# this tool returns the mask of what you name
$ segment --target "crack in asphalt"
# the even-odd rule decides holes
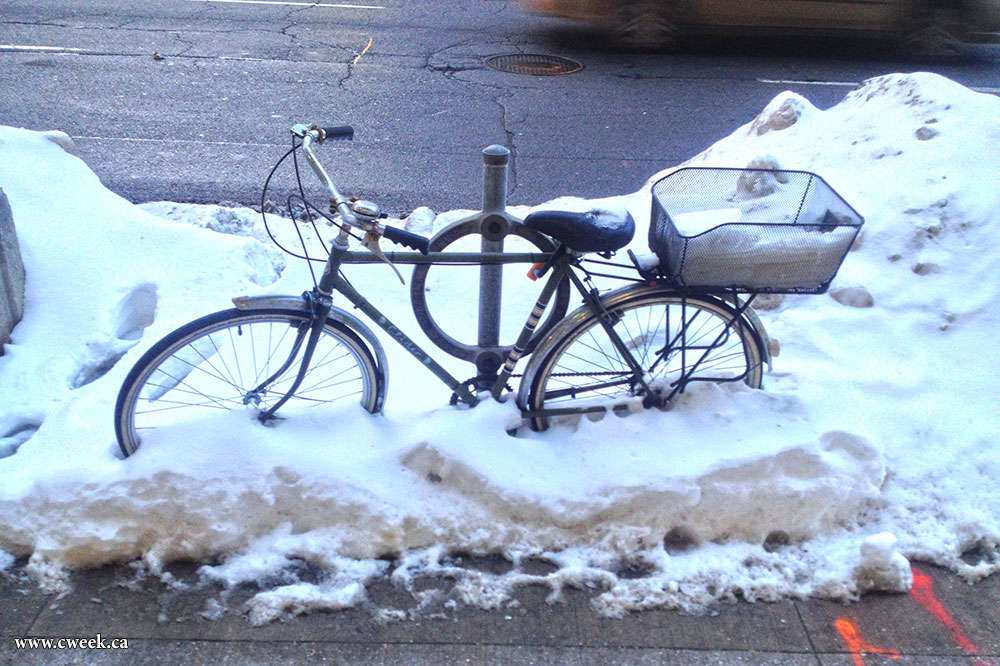
[[[501,128],[505,135],[505,145],[511,153],[508,165],[508,197],[513,196],[518,189],[517,167],[518,161],[518,148],[515,139],[516,134],[508,126],[508,110],[504,100],[506,93],[502,93],[491,100],[501,109]]]
[[[195,42],[186,40],[182,37],[180,33],[176,32],[172,34],[173,39],[186,47],[172,57],[185,57],[185,53],[186,54],[195,48]]]
[[[474,44],[466,39],[430,52],[425,56],[423,68],[428,71],[441,74],[449,81],[472,88],[485,88],[497,92],[488,99],[499,108],[500,128],[504,135],[504,145],[511,153],[508,171],[508,197],[513,196],[519,189],[518,168],[519,145],[517,139],[518,133],[511,128],[514,122],[525,122],[524,118],[513,118],[508,105],[514,90],[533,90],[532,86],[520,85],[513,85],[508,82],[494,82],[470,80],[456,75],[466,72],[490,71],[483,59],[477,57],[475,63],[432,62],[436,59],[451,50],[462,47],[471,48]],[[497,3],[495,13],[498,15],[507,9],[507,3]]]
[[[0,25],[19,25],[37,27],[43,26],[47,27],[72,28],[73,26],[69,24],[51,22],[51,20],[44,19],[37,21],[0,21]]]
[[[516,134],[508,126],[508,109],[503,99],[507,94],[508,88],[497,84],[477,81],[471,81],[455,76],[459,73],[473,71],[484,71],[489,68],[482,61],[472,64],[435,63],[433,60],[450,50],[463,47],[469,48],[473,43],[465,39],[426,53],[423,68],[430,72],[442,74],[448,81],[471,88],[476,87],[496,90],[497,94],[489,100],[498,107],[500,114],[500,128],[505,137],[504,146],[512,153],[508,168],[508,196],[512,195],[518,189],[517,170],[517,145],[515,140]]]
[[[517,140],[518,134],[512,127],[515,122],[527,122],[525,118],[514,118],[509,107],[509,103],[513,96],[512,91],[522,90],[527,91],[535,90],[532,86],[512,84],[508,80],[493,82],[478,80],[471,80],[457,75],[467,72],[487,72],[491,70],[479,56],[461,56],[470,60],[475,57],[475,62],[433,62],[437,58],[442,58],[449,51],[463,47],[471,49],[475,44],[469,40],[462,40],[430,52],[424,57],[423,68],[428,71],[441,74],[451,82],[471,88],[484,88],[496,92],[488,99],[498,108],[500,128],[504,135],[504,146],[512,153],[508,169],[508,197],[512,196],[519,190],[518,167],[519,145]],[[507,9],[507,3],[497,3],[495,13],[498,15]]]
[[[84,30],[122,30],[134,33],[167,34],[171,36],[177,52],[173,54],[160,50],[164,56],[190,61],[215,60],[250,60],[268,62],[315,63],[305,51],[312,49],[332,51],[324,64],[343,64],[347,71],[339,69],[329,79],[313,82],[333,90],[347,91],[369,62],[356,60],[364,44],[347,45],[322,38],[338,39],[341,35],[327,34],[322,26],[314,26],[304,18],[313,6],[290,8],[269,24],[220,29],[197,27],[202,18],[219,16],[220,6],[206,3],[188,16],[187,27],[169,29],[146,27],[136,20],[127,20],[109,28],[89,27]],[[473,91],[477,99],[495,106],[503,144],[511,153],[508,174],[508,197],[523,189],[518,177],[519,135],[515,128],[524,125],[529,112],[518,106],[518,91],[536,90],[538,86],[519,84],[515,75],[494,74],[484,62],[484,48],[524,51],[525,45],[517,40],[484,44],[480,33],[467,26],[466,32],[450,43],[436,46],[424,52],[401,54],[407,58],[421,58],[412,64],[428,72],[441,75],[449,82]],[[195,52],[201,44],[210,44],[213,35],[233,35],[241,33],[253,33],[277,36],[272,57],[229,57],[222,55],[200,55]],[[59,28],[72,28],[73,17],[50,17],[37,21],[0,21],[0,26],[8,24],[46,25]],[[512,3],[505,0],[486,0],[484,9],[498,20],[511,11]],[[147,58],[149,53],[105,53],[85,51],[78,55]],[[349,33],[355,40],[365,27],[352,25]],[[108,20],[116,17],[106,16],[94,20]],[[394,54],[379,52],[381,58]]]

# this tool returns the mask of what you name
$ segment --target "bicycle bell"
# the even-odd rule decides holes
[[[357,200],[350,203],[351,208],[356,216],[366,221],[373,221],[381,218],[381,212],[379,206],[373,202],[362,200]]]

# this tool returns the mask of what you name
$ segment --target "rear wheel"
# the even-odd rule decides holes
[[[671,292],[655,292],[624,299],[607,309],[615,322],[614,329],[645,373],[647,383],[658,395],[646,396],[641,384],[636,382],[628,364],[592,312],[581,318],[553,345],[543,350],[528,369],[519,396],[522,408],[529,413],[529,422],[533,430],[546,430],[553,418],[562,417],[549,410],[566,410],[566,415],[573,418],[572,410],[629,408],[636,404],[655,404],[673,392],[684,375],[691,373],[686,381],[742,381],[753,388],[760,388],[762,375],[761,340],[749,321],[721,300],[683,297]]]
[[[311,325],[308,312],[277,309],[245,311],[232,309],[203,317],[184,326],[165,337],[141,357],[124,382],[116,403],[115,420],[117,440],[125,457],[135,452],[146,435],[158,428],[188,423],[237,408],[261,414],[283,396],[297,376],[298,362],[285,363],[291,358],[297,361]],[[378,392],[375,359],[360,337],[342,323],[328,320],[318,343],[305,380],[281,412],[328,403],[357,400],[367,411],[374,411]]]

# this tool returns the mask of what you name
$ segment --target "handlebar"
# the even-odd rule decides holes
[[[306,158],[313,170],[329,192],[331,205],[336,209],[344,223],[350,226],[376,232],[393,242],[418,251],[425,255],[429,252],[429,238],[400,229],[374,223],[362,224],[348,202],[338,191],[332,179],[327,173],[313,151],[313,142],[321,143],[326,140],[353,140],[354,128],[347,125],[321,128],[314,125],[310,126],[299,124],[292,127],[292,133],[302,138],[302,145]]]
[[[384,226],[382,232],[384,237],[393,242],[418,251],[424,255],[428,255],[429,249],[430,239],[424,236],[413,233],[396,227]]]
[[[347,125],[343,126],[337,126],[320,128],[322,132],[322,140],[353,140],[354,132],[354,127]]]

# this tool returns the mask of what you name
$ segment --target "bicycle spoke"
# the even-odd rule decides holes
[[[748,335],[749,331],[724,304],[710,300],[679,296],[668,292],[647,297],[608,311],[615,319],[614,329],[625,345],[624,351],[612,344],[596,315],[582,321],[576,331],[558,346],[547,352],[542,368],[533,376],[525,404],[532,413],[532,427],[544,429],[552,416],[546,416],[546,409],[590,410],[602,401],[618,401],[641,397],[647,386],[669,397],[693,380],[720,381],[743,380],[755,386],[759,385],[759,361],[749,355],[756,348]],[[633,370],[640,367],[646,379],[641,382]]]
[[[348,393],[340,394],[333,397],[321,399],[317,399],[306,395],[300,396],[301,400],[313,403],[309,406],[314,407],[323,404],[328,404],[341,401],[341,400],[358,396],[362,394],[362,390],[359,390]]]
[[[168,394],[176,398],[181,394],[196,396],[202,398],[207,398],[212,399],[207,395],[200,391],[192,389],[182,382],[178,384],[167,387],[157,385],[150,383],[149,386],[168,389],[160,396]],[[167,402],[171,402],[161,397],[154,399],[144,399],[144,401],[152,403]],[[220,400],[225,400],[225,398],[220,398]]]
[[[583,394],[620,386],[629,382],[630,376],[618,381],[601,382],[589,385],[572,385],[567,382],[567,388],[563,389],[548,390],[545,394],[546,400],[558,400],[559,398],[568,396],[575,397],[579,394]],[[601,394],[605,396],[610,394]]]
[[[211,361],[209,357],[207,357],[198,349],[192,345],[184,349],[190,349],[200,357],[215,373],[215,375],[198,364],[193,363],[178,355],[171,356],[170,358],[190,366],[192,370],[197,370],[207,375],[238,389],[238,384],[231,380],[225,378],[219,371]],[[171,377],[171,379],[176,379],[177,382],[184,382],[187,377],[178,379]],[[160,367],[158,371],[168,376],[171,376]],[[210,339],[215,347],[214,341]]]
[[[336,381],[340,376],[355,368],[347,367],[330,377],[328,377],[319,384],[315,384],[307,388],[301,388],[297,391],[297,395],[319,391],[333,386],[337,386],[360,379],[360,375],[350,377]]]
[[[263,371],[255,375],[254,382],[254,386],[259,386],[263,378],[271,377],[271,365],[280,350],[282,350],[282,354],[287,361],[287,356],[291,354],[293,349],[295,349],[300,335],[305,335],[306,331],[297,331],[296,339],[291,342],[288,351],[283,350],[285,339],[292,328],[293,327],[289,326],[283,330],[280,338],[275,344],[271,344],[272,337],[270,333],[273,329],[273,324],[268,326],[269,335],[268,338],[268,353],[264,363]],[[276,378],[275,383],[286,380],[283,378]]]
[[[124,435],[119,429],[119,441],[126,454],[134,451],[139,442],[138,432],[146,433],[158,427],[187,422],[206,416],[236,409],[261,414],[286,394],[299,372],[290,355],[299,350],[309,330],[309,316],[277,311],[274,315],[252,313],[240,314],[219,313],[214,322],[209,321],[201,334],[197,329],[178,339],[177,346],[157,357],[154,365],[136,379],[132,388],[126,387],[131,397],[125,408],[127,421],[120,422],[127,430]],[[320,404],[359,398],[365,408],[371,410],[375,394],[374,365],[363,346],[336,328],[326,327],[320,337],[303,385],[289,398],[288,409],[296,404],[310,408]],[[273,373],[287,366],[287,370],[265,387],[261,386]]]
[[[329,350],[326,353],[318,362],[314,360],[307,371],[305,378],[307,378],[319,370],[332,364],[337,363],[350,356],[350,352],[346,351],[338,357],[331,359],[327,358],[338,349],[338,347],[334,347]]]
[[[188,388],[190,392],[205,398],[210,401],[214,398],[200,391],[195,387],[191,386],[186,380],[186,376],[181,378],[175,378],[165,371],[161,367],[156,370],[174,381],[167,390],[154,399],[144,399],[148,402],[156,402],[162,399],[162,396],[172,392],[179,386],[184,386]],[[239,389],[236,385],[230,385],[234,388]],[[199,369],[198,366],[194,366],[195,369]],[[154,384],[146,384],[148,386]]]
[[[242,372],[240,368],[239,358],[239,354],[234,354],[234,362],[236,366],[239,380],[238,383],[239,386],[245,386],[242,376]],[[232,328],[227,329],[230,338],[231,348],[235,348],[236,345],[233,339],[233,333]],[[253,350],[253,340],[251,334],[251,343],[250,347],[252,353]],[[252,327],[249,328],[252,332]]]
[[[167,404],[173,406],[168,406],[156,409],[137,410],[134,414],[139,415],[171,411],[184,408],[197,407],[202,407],[224,411],[228,411],[233,407],[221,405],[216,399],[209,402],[193,403],[185,402],[181,403],[168,401]],[[241,406],[242,402],[234,399],[230,399],[234,406]]]
[[[229,383],[236,388],[239,385],[236,380],[232,372],[228,367],[222,354],[222,350],[220,349],[213,336],[209,334],[208,339],[215,350],[214,358],[218,358],[222,364]],[[204,356],[196,347],[192,345],[192,349],[196,352],[215,370],[219,372],[214,366],[209,359]]]
[[[582,341],[578,341],[580,346],[587,350],[593,351],[605,360],[610,362],[615,365],[621,366],[620,358],[617,357],[613,358],[602,348],[600,343],[594,336],[592,332],[588,332],[589,337],[593,340],[596,346],[588,344]],[[596,367],[608,370],[610,366],[598,364],[600,358],[596,360],[582,357],[577,353],[567,355],[582,362],[587,363]]]

